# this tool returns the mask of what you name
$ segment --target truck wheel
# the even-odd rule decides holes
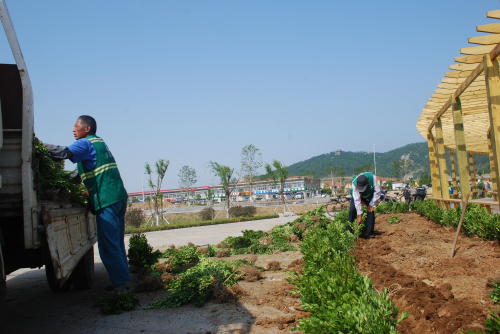
[[[92,284],[94,273],[94,249],[92,246],[79,262],[71,275],[72,282],[76,290],[84,290],[92,288]]]
[[[5,302],[6,298],[6,278],[4,265],[2,249],[0,244],[0,303],[1,303]]]
[[[60,284],[60,280],[56,279],[52,262],[50,260],[49,263],[45,265],[45,270],[47,281],[52,292],[58,293],[63,292],[65,292],[69,290],[71,286],[71,275],[68,279],[61,287]]]

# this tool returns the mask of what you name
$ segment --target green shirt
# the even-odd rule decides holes
[[[85,168],[80,161],[77,165],[78,171],[89,193],[89,199],[94,205],[96,211],[103,208],[128,198],[128,195],[124,187],[115,159],[107,146],[101,138],[94,135],[86,137],[92,144],[96,151],[96,164],[94,168],[90,169]]]
[[[368,185],[365,190],[359,194],[362,196],[360,197],[365,199],[369,202],[370,202],[374,195],[375,190],[374,187],[374,175],[371,173],[366,172],[356,175],[352,180],[353,188],[351,188],[350,195],[353,196],[353,192],[354,188],[357,184],[357,178],[361,175],[365,175],[370,183]]]

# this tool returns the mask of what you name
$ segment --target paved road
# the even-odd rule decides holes
[[[202,210],[207,206],[197,205],[192,205],[190,206],[186,206],[172,207],[164,210],[165,213],[170,214],[182,213],[197,212]],[[301,200],[291,200],[286,202],[292,207],[295,205],[314,204],[327,203],[330,201],[329,197],[318,197]],[[271,202],[256,202],[252,203],[246,202],[236,202],[232,205],[250,206],[251,205],[257,207],[271,207],[275,206],[281,202],[276,201]],[[218,205],[214,205],[214,209],[217,211],[225,209],[224,205],[216,204]],[[151,214],[150,210],[147,209],[143,211],[147,215]]]
[[[215,314],[211,311],[213,306],[210,302],[201,308],[190,306],[173,309],[144,311],[140,309],[122,314],[108,317],[101,315],[94,304],[106,294],[104,287],[110,284],[106,271],[99,257],[96,244],[95,249],[95,268],[94,285],[92,289],[84,291],[71,290],[62,294],[55,294],[50,291],[46,282],[44,269],[21,269],[7,276],[8,300],[4,305],[0,305],[0,333],[138,333],[142,332],[153,333],[206,333],[200,328],[209,329],[214,328],[218,331],[236,333],[241,331],[231,331],[232,325],[236,328],[253,323],[254,319],[249,311],[234,304],[226,306],[218,305],[219,309],[226,308],[228,312],[219,312]],[[196,244],[211,244],[219,242],[228,236],[240,236],[241,230],[250,229],[270,230],[273,226],[291,221],[298,217],[286,217],[265,220],[216,225],[146,233],[149,243],[158,249],[173,243],[177,246],[192,242]],[[139,294],[143,307],[152,301],[159,296],[147,293]]]
[[[219,242],[229,236],[240,236],[244,234],[240,231],[247,229],[269,231],[274,225],[281,225],[294,220],[298,217],[296,215],[291,217],[286,217],[262,220],[225,224],[187,228],[145,233],[149,243],[155,248],[163,250],[172,244],[177,246],[185,245],[189,242],[199,245],[213,244]],[[129,234],[125,241],[128,245]]]

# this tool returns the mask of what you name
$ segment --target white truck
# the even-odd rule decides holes
[[[38,202],[35,188],[36,160],[34,153],[34,114],[32,89],[29,76],[5,1],[0,0],[0,18],[14,57],[16,64],[0,64],[0,275],[0,301],[5,299],[7,289],[6,275],[20,268],[35,268],[45,266],[46,277],[52,291],[59,292],[68,290],[72,284],[77,289],[87,289],[91,287],[94,269],[94,260],[93,245],[97,241],[95,217],[85,208],[51,202]]]

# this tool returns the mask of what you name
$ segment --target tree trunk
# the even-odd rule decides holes
[[[226,205],[227,211],[226,218],[230,218],[229,214],[230,204],[230,193],[227,189],[226,192]]]

